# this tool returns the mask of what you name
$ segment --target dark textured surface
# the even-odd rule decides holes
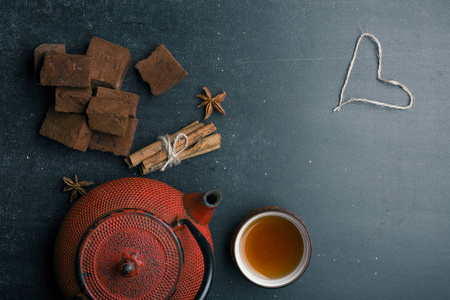
[[[53,95],[53,89],[33,85],[33,49],[41,43],[63,43],[70,54],[83,54],[94,35],[130,49],[132,61],[121,90],[141,95],[137,115],[139,121],[133,151],[155,140],[160,134],[173,132],[204,115],[195,97],[206,85],[214,95],[226,90],[228,96],[223,103],[227,116],[214,112],[211,118],[222,135],[222,150],[194,158],[164,172],[152,173],[148,177],[163,181],[184,192],[200,192],[215,188],[222,190],[224,197],[210,224],[215,245],[216,277],[208,299],[446,299],[450,293],[450,221],[449,58],[450,2],[445,0],[425,1],[296,1],[292,0],[226,1],[4,1],[0,2],[0,79],[1,85],[0,186],[2,190],[0,208],[2,273],[0,287],[1,299],[59,299],[52,269],[52,253],[58,227],[69,208],[69,194],[63,193],[62,177],[77,174],[81,180],[92,180],[99,184],[118,178],[138,175],[137,169],[129,170],[120,157],[98,151],[78,152],[37,134]],[[233,265],[229,252],[229,240],[240,219],[251,210],[266,205],[277,205],[291,210],[302,218],[310,231],[314,247],[310,266],[300,280],[284,289],[272,290],[256,287],[244,279]],[[339,112],[333,113],[360,28],[375,35],[383,45],[383,76],[406,84],[417,100],[409,111],[397,111],[356,103],[347,105]],[[163,95],[154,97],[133,66],[146,57],[160,44],[165,45],[190,76]],[[376,61],[374,44],[364,40],[346,94],[405,105],[409,98],[399,89],[375,81]]]

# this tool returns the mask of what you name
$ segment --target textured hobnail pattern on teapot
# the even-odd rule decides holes
[[[65,299],[71,299],[79,293],[80,289],[77,279],[76,262],[77,251],[81,241],[87,230],[100,218],[113,211],[130,208],[147,211],[154,214],[170,225],[177,219],[190,218],[184,209],[182,201],[183,193],[168,185],[152,179],[131,177],[114,180],[103,184],[93,189],[75,203],[66,216],[61,226],[57,239],[55,250],[55,268],[56,276]],[[184,252],[184,264],[182,277],[175,293],[171,299],[193,299],[201,284],[204,270],[203,256],[194,238],[187,229],[176,232]],[[211,234],[207,225],[196,225],[212,246]]]
[[[182,251],[178,239],[172,229],[160,219],[146,212],[133,210],[125,210],[108,215],[90,229],[81,246],[78,255],[79,280],[83,282],[84,287],[94,299],[114,300],[118,298],[135,299],[161,299],[173,294],[179,281],[183,264]],[[122,258],[133,256],[139,261],[140,266],[132,266],[137,269],[132,276],[123,276],[119,269]]]

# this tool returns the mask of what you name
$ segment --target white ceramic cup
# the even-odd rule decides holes
[[[301,220],[296,215],[289,211],[278,207],[265,207],[254,211],[247,215],[241,222],[237,228],[232,239],[231,248],[234,261],[243,275],[251,282],[259,286],[267,288],[279,288],[290,284],[297,280],[305,271],[310,261],[312,250],[312,242],[308,230]],[[259,219],[269,216],[274,216],[281,217],[291,222],[298,230],[302,239],[303,243],[303,254],[297,266],[289,273],[281,277],[273,278],[268,278],[255,271],[248,261],[244,257],[243,250],[243,236],[247,229],[254,224]]]

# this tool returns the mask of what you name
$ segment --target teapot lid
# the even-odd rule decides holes
[[[132,209],[127,209],[108,214],[95,223],[86,233],[79,247],[77,255],[77,262],[78,280],[86,296],[93,299],[163,299],[170,298],[175,291],[178,284],[183,266],[183,259],[181,245],[172,228],[161,219],[148,212]]]

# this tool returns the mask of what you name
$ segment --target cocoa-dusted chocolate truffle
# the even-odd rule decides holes
[[[149,57],[138,62],[136,66],[142,77],[145,82],[149,83],[152,95],[161,95],[183,80],[188,74],[174,58],[164,45],[160,45]]]
[[[43,65],[44,59],[45,54],[49,53],[54,54],[66,54],[65,44],[42,44],[35,48],[34,53],[34,83],[36,84],[40,84],[40,71]]]
[[[131,60],[130,54],[128,49],[97,37],[93,37],[90,42],[86,55],[91,58],[92,64],[92,85],[97,86],[102,86],[116,89],[120,89]]]
[[[40,81],[43,86],[56,86],[75,87],[82,88],[90,86],[91,76],[91,64],[90,60],[87,56],[83,55],[59,54],[55,54],[47,53],[45,56],[44,63],[40,73]]]
[[[49,108],[45,119],[39,132],[42,135],[59,142],[71,148],[84,152],[87,150],[91,137],[92,132],[88,126],[86,116],[83,114],[77,114],[57,112],[52,108]]]
[[[109,88],[99,87],[95,90],[94,95],[100,98],[105,98],[117,100],[127,104],[129,107],[129,117],[136,117],[136,112],[140,97],[139,95],[131,93],[118,90],[111,89]]]
[[[128,126],[126,132],[124,136],[119,136],[98,132],[94,131],[89,144],[89,148],[93,150],[99,150],[105,152],[110,152],[117,156],[127,156],[130,154],[136,130],[138,119],[134,118],[130,118],[128,122]]]
[[[92,88],[77,88],[61,87],[57,87],[55,91],[55,111],[61,112],[76,113],[85,113],[87,106],[92,95]]]
[[[88,118],[89,127],[93,130],[120,136],[124,135],[128,127],[129,109],[128,105],[119,100],[110,99],[106,98],[92,97],[86,111]]]

